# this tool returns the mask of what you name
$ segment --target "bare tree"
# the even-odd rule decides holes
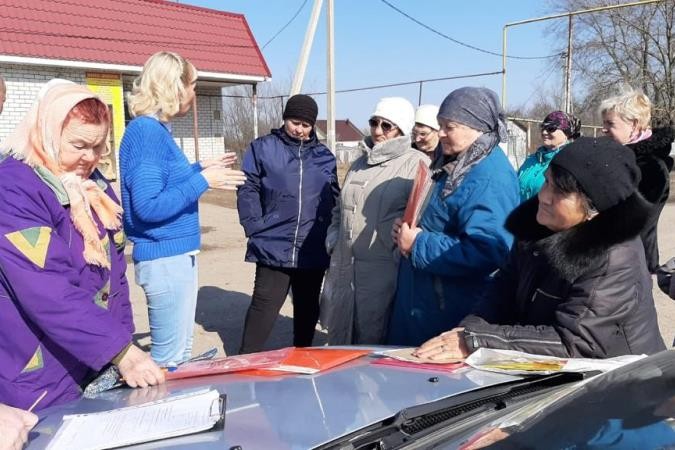
[[[641,89],[654,102],[653,121],[655,125],[675,122],[675,0],[665,0],[658,3],[641,6],[623,8],[575,16],[573,30],[574,89],[577,96],[576,108],[584,112],[595,111],[601,100],[615,94],[626,85]],[[557,11],[571,11],[613,5],[617,2],[605,0],[565,0],[555,3],[553,9]],[[551,33],[558,37],[562,35],[562,26],[550,28]]]
[[[223,94],[223,113],[224,139],[226,148],[241,153],[254,138],[253,119],[253,108],[251,87],[245,86],[237,86],[225,90]],[[273,128],[279,127],[282,122],[283,101],[280,95],[280,90],[268,83],[263,83],[258,86],[258,96],[263,98],[258,99],[258,126],[260,135],[267,134]]]

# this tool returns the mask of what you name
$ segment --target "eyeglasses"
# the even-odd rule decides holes
[[[552,133],[559,129],[557,126],[553,125],[540,125],[541,132],[542,131],[544,131],[548,133]]]
[[[425,139],[433,134],[433,132],[418,132],[414,130],[412,132],[412,136],[415,138],[420,137],[418,138]]]
[[[397,128],[397,126],[391,123],[384,120],[379,120],[374,118],[370,118],[368,122],[371,128],[375,128],[380,127],[384,133],[388,133],[393,130]]]

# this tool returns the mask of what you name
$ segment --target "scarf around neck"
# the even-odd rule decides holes
[[[499,137],[494,133],[484,133],[478,137],[470,147],[456,158],[448,162],[440,169],[434,172],[437,174],[444,172],[448,174],[441,195],[443,199],[452,194],[459,186],[471,168],[480,162],[489,154],[499,141]]]
[[[0,154],[9,154],[34,168],[45,169],[58,178],[67,194],[71,221],[84,240],[83,257],[87,263],[109,269],[110,263],[107,253],[101,241],[94,214],[107,230],[116,230],[121,228],[122,208],[114,201],[92,180],[82,178],[74,173],[63,170],[58,164],[62,129],[70,112],[80,101],[98,97],[87,88],[65,80],[51,80],[40,92],[35,102],[22,120],[0,148]]]

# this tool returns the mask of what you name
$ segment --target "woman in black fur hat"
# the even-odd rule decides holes
[[[657,230],[658,219],[668,198],[670,183],[669,174],[673,166],[673,159],[669,156],[674,136],[672,127],[650,128],[651,112],[651,101],[640,91],[628,91],[617,96],[604,100],[599,107],[603,122],[603,132],[609,137],[631,149],[635,154],[641,175],[641,179],[638,189],[645,199],[653,204],[648,214],[648,219],[641,235],[645,249],[648,268],[650,273],[654,273],[659,265]]]
[[[417,352],[419,356],[440,360],[463,357],[482,347],[564,357],[605,358],[628,354],[655,353],[665,348],[658,328],[650,278],[640,237],[651,206],[637,190],[640,177],[634,154],[627,148],[608,138],[579,138],[556,155],[546,173],[546,181],[538,196],[520,205],[509,216],[506,227],[517,238],[509,262],[496,275],[496,281],[479,309],[463,320],[460,326],[426,342]]]

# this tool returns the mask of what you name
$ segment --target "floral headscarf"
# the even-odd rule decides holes
[[[65,121],[73,108],[81,101],[98,97],[87,88],[68,81],[55,79],[50,81],[40,92],[36,100],[24,118],[1,146],[0,154],[9,154],[33,167],[42,167],[56,176],[61,182],[68,196],[70,204],[70,219],[84,240],[84,258],[87,263],[110,269],[110,265],[106,252],[99,237],[98,228],[93,217],[94,213],[106,229],[115,230],[121,228],[122,208],[102,191],[94,181],[82,178],[73,172],[64,171],[59,165],[59,157],[61,136]]]

